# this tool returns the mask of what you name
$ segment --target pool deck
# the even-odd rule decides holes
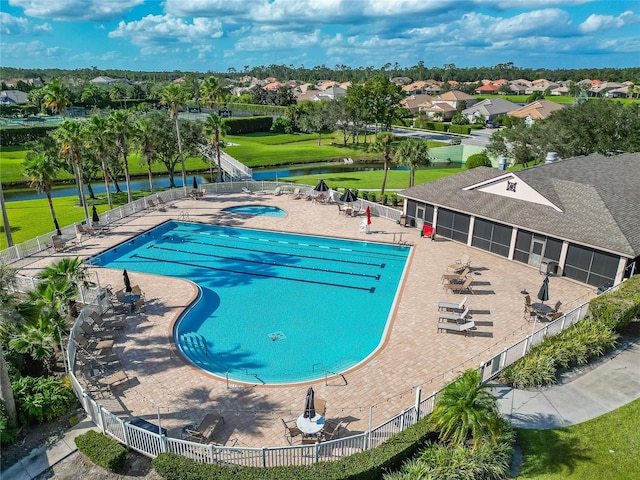
[[[276,387],[230,384],[191,367],[177,355],[169,340],[171,325],[195,295],[196,289],[192,283],[181,279],[129,272],[132,284],[139,284],[146,295],[147,303],[143,312],[127,316],[126,328],[116,341],[115,349],[130,380],[113,388],[113,394],[97,399],[106,409],[125,418],[136,416],[157,423],[158,413],[170,436],[179,437],[183,426],[200,422],[207,412],[216,411],[225,418],[215,433],[215,441],[223,444],[254,447],[287,445],[281,419],[290,420],[302,414],[307,387],[312,384],[317,397],[327,400],[327,418],[344,420],[346,427],[341,436],[362,432],[385,421],[414,403],[415,387],[422,386],[423,398],[441,388],[467,368],[473,368],[530,333],[533,326],[523,318],[523,289],[529,291],[534,300],[543,278],[537,269],[444,239],[433,241],[420,237],[417,228],[405,228],[391,221],[373,217],[370,235],[358,231],[362,215],[356,218],[339,215],[337,205],[321,205],[286,195],[227,194],[174,202],[163,211],[149,209],[122,220],[105,235],[85,238],[82,243],[63,253],[43,252],[22,262],[20,273],[33,276],[45,266],[66,256],[91,256],[169,219],[181,219],[223,225],[381,242],[407,241],[415,244],[396,308],[391,330],[384,346],[369,362],[340,376],[308,384]],[[441,301],[459,302],[463,295],[444,292],[440,278],[447,266],[466,253],[471,257],[474,295],[468,295],[467,304],[477,328],[471,336],[437,331],[437,303]],[[561,300],[565,312],[594,297],[595,289],[561,277],[550,277],[550,304]],[[287,212],[287,217],[248,216],[222,212],[224,208],[243,204],[260,204],[278,206]],[[92,267],[103,286],[110,284],[117,289],[123,287],[121,270]],[[252,302],[263,302],[266,309],[274,299],[247,298]],[[368,315],[359,311],[352,315]]]

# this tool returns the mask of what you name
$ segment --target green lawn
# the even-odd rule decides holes
[[[638,458],[640,451],[640,399],[603,416],[584,423],[565,428],[546,430],[532,430],[518,429],[518,443],[522,449],[524,458],[518,479],[551,480],[634,480],[640,478],[640,462]]]

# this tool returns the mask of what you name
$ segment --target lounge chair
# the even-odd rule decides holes
[[[293,192],[292,198],[294,199],[298,199],[301,198],[300,188],[298,187],[296,187]]]
[[[156,208],[156,204],[155,203],[152,199],[148,199],[146,200],[147,204],[147,207],[150,208]]]
[[[468,297],[466,295],[458,304],[446,302],[439,302],[438,306],[439,310],[450,311],[463,311],[465,303],[466,303]]]
[[[122,319],[106,320],[100,315],[96,312],[91,312],[90,317],[96,326],[100,328],[102,331],[109,330],[115,330],[124,328],[126,322]]]
[[[280,420],[284,423],[285,431],[285,438],[291,446],[293,439],[297,436],[302,435],[303,432],[298,428],[295,420],[286,421],[283,419]]]
[[[470,313],[468,308],[461,313],[439,312],[439,320],[445,320],[458,323],[465,323],[467,315]]]
[[[252,195],[253,193],[252,191],[245,187],[242,187],[241,189],[243,193]]]
[[[463,282],[467,277],[470,273],[470,268],[466,267],[459,273],[446,273],[441,276],[441,280],[443,283],[448,282]]]
[[[199,424],[193,428],[185,427],[187,439],[197,441],[200,443],[209,443],[213,441],[213,435],[218,424],[224,422],[223,417],[218,414],[208,413]]]
[[[327,422],[324,428],[321,433],[321,439],[324,441],[328,441],[334,439],[338,437],[339,430],[340,430],[343,424],[340,420],[337,422]]]
[[[282,190],[280,186],[279,186],[274,189],[273,194],[276,196],[278,196],[282,194]]]
[[[467,292],[473,294],[472,287],[471,285],[473,281],[473,277],[469,276],[463,283],[447,283],[443,284],[445,292],[450,291],[456,293],[460,293]]]
[[[166,204],[162,198],[158,196],[157,199],[158,205],[157,203],[158,209],[158,210],[163,211],[165,210],[166,206]]]
[[[449,270],[455,273],[458,273],[462,271],[466,268],[470,266],[470,257],[467,253],[458,260],[453,264],[448,266],[448,270]]]
[[[86,235],[93,236],[97,235],[96,231],[93,228],[85,226],[81,224],[77,224],[76,227],[76,231],[81,235]]]
[[[462,324],[446,322],[438,322],[438,332],[443,331],[461,332],[467,335],[471,335],[470,329],[474,328],[476,324],[472,321],[470,321]]]

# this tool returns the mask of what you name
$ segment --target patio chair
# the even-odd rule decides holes
[[[274,189],[273,194],[276,196],[278,196],[282,194],[282,190],[280,186],[279,186]]]
[[[446,273],[441,276],[441,280],[443,283],[448,282],[464,282],[470,273],[470,269],[466,266],[461,272],[457,273]]]
[[[530,305],[527,305],[525,302],[523,318],[527,320],[529,322],[536,321],[537,319],[537,313],[532,310]]]
[[[562,306],[562,302],[561,301],[557,301],[553,308],[555,313],[559,311],[561,306]]]
[[[147,199],[147,207],[150,208],[156,208],[156,206],[155,202],[151,199]]]
[[[473,278],[474,277],[470,276],[462,283],[448,283],[442,284],[446,292],[451,291],[455,293],[460,293],[467,292],[473,294],[472,286]]]
[[[66,243],[61,240],[53,240],[53,247],[56,252],[61,252],[65,250],[66,248]]]
[[[253,193],[252,191],[245,187],[242,187],[241,189],[243,193],[252,195]]]
[[[526,307],[527,306],[531,306],[531,300],[530,295],[526,294],[524,298]]]
[[[439,312],[439,320],[443,319],[449,321],[457,323],[464,323],[466,318],[469,313],[469,309],[467,308],[461,313],[457,313]]]
[[[453,264],[448,266],[448,270],[450,270],[455,273],[458,273],[462,271],[466,268],[470,266],[470,256],[467,254],[465,254]]]
[[[162,198],[158,196],[157,199],[157,206],[158,210],[163,211],[165,211],[166,207],[166,204]]]
[[[134,285],[133,287],[132,285],[132,289],[131,293],[134,295],[138,295],[142,297],[140,298],[145,298],[145,294],[144,293],[139,286],[140,285]]]
[[[93,326],[85,321],[80,324],[80,329],[83,331],[84,335],[90,339],[94,338],[97,340],[114,340],[119,335],[115,332],[110,332],[95,330]]]
[[[318,397],[314,397],[314,408],[317,414],[318,414],[324,417],[326,413],[326,409],[327,401],[323,399]]]
[[[292,197],[293,199],[297,199],[301,198],[300,189],[299,187],[296,187],[293,192]]]
[[[93,228],[85,226],[81,224],[77,224],[76,226],[76,230],[80,235],[84,235],[93,236],[97,235],[96,231]]]
[[[200,443],[209,443],[213,441],[213,435],[218,424],[225,422],[222,416],[216,413],[208,413],[200,423],[192,429],[188,427],[185,427],[187,439],[199,442]]]
[[[141,312],[144,310],[145,306],[145,302],[143,297],[141,297],[141,298],[134,302],[132,309],[135,312]]]
[[[446,302],[439,302],[438,306],[439,310],[450,311],[462,311],[466,302],[468,297],[466,295],[458,304]]]
[[[561,312],[555,311],[557,312],[553,312],[545,316],[545,320],[551,322],[555,321],[563,315],[563,313]]]
[[[338,437],[339,431],[342,427],[343,423],[342,421],[332,422],[326,422],[325,427],[321,433],[321,440],[326,441],[332,440]]]
[[[119,319],[107,320],[96,312],[91,312],[90,317],[96,326],[100,328],[102,331],[107,330],[115,330],[124,328],[125,324],[124,319]]]
[[[285,429],[285,438],[288,442],[291,445],[295,437],[302,435],[303,432],[298,428],[295,420],[285,421],[284,419],[280,419],[284,425]]]

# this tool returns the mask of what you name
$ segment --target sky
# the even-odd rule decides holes
[[[315,66],[381,67],[387,64],[409,67],[422,61],[427,68],[454,65],[458,67],[489,67],[505,63],[524,68],[619,68],[640,66],[640,1],[610,0],[212,0],[0,0],[0,66],[23,68],[87,68],[156,71],[224,72],[274,64],[311,68]]]

